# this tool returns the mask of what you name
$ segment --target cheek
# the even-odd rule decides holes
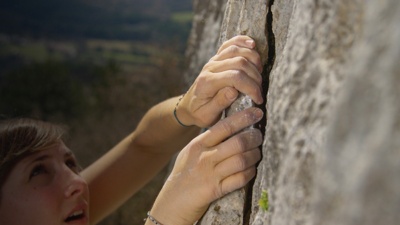
[[[59,224],[60,212],[59,212],[61,201],[56,191],[44,190],[39,190],[39,188],[35,188],[30,191],[26,191],[22,193],[12,191],[7,194],[7,196],[2,195],[2,200],[0,206],[0,212],[1,224],[9,224],[7,225],[22,224],[38,225],[49,224]]]

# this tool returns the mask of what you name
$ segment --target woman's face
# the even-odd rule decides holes
[[[88,205],[88,188],[87,184],[79,174],[79,168],[75,158],[71,151],[62,143],[59,146],[52,149],[40,151],[21,160],[12,170],[4,184],[1,190],[0,211],[0,224],[15,225],[61,225],[65,224],[72,225],[85,225],[89,224]]]

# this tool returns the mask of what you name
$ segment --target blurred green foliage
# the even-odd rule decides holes
[[[67,145],[73,150],[83,167],[87,166],[102,155],[133,130],[145,112],[153,105],[171,96],[181,94],[182,90],[182,69],[183,55],[190,29],[192,16],[191,1],[183,0],[67,0],[0,0],[0,117],[6,118],[26,116],[64,124],[69,128]],[[162,172],[149,184],[138,193],[122,207],[99,224],[103,225],[128,224],[143,224],[142,219],[150,208],[165,178],[166,171]]]
[[[0,105],[0,112],[6,117],[34,116],[47,121],[53,117],[61,117],[67,120],[73,118],[78,118],[96,107],[96,103],[102,102],[97,93],[98,88],[103,88],[110,84],[109,78],[115,79],[118,69],[114,62],[103,65],[96,65],[92,63],[82,63],[47,61],[42,63],[35,63],[23,66],[16,70],[11,71],[0,77],[0,94],[1,98]]]
[[[158,7],[151,8],[152,1],[133,1],[129,4],[123,1],[115,1],[106,3],[102,3],[78,0],[16,0],[10,1],[0,0],[0,33],[4,33],[36,37],[59,38],[89,38],[108,39],[131,40],[149,42],[168,43],[169,40],[174,39],[178,40],[183,43],[187,43],[186,42],[191,25],[191,18],[189,17],[185,20],[177,21],[173,19],[175,13],[191,12],[191,1],[161,1],[163,4]],[[145,10],[152,10],[151,12]]]

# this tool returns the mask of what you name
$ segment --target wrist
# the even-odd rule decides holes
[[[156,220],[163,225],[192,225],[196,223],[196,222],[207,209],[207,206],[203,210],[199,210],[199,208],[191,204],[191,200],[184,196],[180,190],[176,190],[175,185],[170,186],[168,180],[157,197],[151,210],[150,215]],[[155,225],[148,217],[146,225]]]
[[[185,127],[190,127],[194,125],[193,121],[192,123],[189,116],[187,115],[189,114],[187,110],[182,105],[184,100],[182,99],[186,96],[185,95],[184,93],[183,95],[179,97],[173,111],[173,114],[176,121],[180,126]]]
[[[165,207],[161,208],[154,206],[151,211],[150,210],[147,214],[146,221],[146,225],[148,224],[153,225],[192,225],[193,223],[194,222],[189,222],[182,218],[175,212],[171,212],[170,209]]]

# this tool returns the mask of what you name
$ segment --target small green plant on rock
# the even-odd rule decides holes
[[[258,203],[261,209],[265,210],[263,211],[268,211],[269,205],[268,198],[268,194],[266,190],[263,190],[261,194],[261,198],[259,199]]]

